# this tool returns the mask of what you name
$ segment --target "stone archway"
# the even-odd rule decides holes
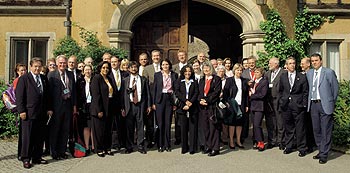
[[[243,41],[243,57],[247,57],[251,55],[256,55],[257,50],[263,50],[263,34],[259,27],[260,22],[264,20],[263,16],[258,5],[256,5],[253,1],[249,0],[238,0],[234,1],[224,0],[218,1],[212,0],[204,1],[196,0],[192,0],[198,2],[205,3],[209,5],[213,6],[225,11],[230,14],[236,17],[241,24],[243,32],[240,35]],[[133,23],[136,19],[138,17],[149,10],[154,8],[168,3],[178,1],[176,0],[170,0],[166,1],[158,0],[149,0],[147,1],[133,1],[128,4],[118,5],[112,17],[111,22],[110,28],[108,31],[110,45],[115,47],[122,48],[126,50],[130,50],[131,41],[132,35],[131,28]]]

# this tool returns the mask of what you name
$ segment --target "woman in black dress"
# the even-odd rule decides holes
[[[78,123],[80,127],[79,129],[83,129],[83,135],[84,139],[85,147],[87,149],[87,153],[88,155],[90,151],[89,147],[90,145],[89,143],[91,135],[92,137],[91,128],[91,124],[90,107],[92,99],[91,90],[90,88],[92,76],[92,66],[90,65],[85,65],[82,71],[83,77],[77,79],[77,92],[79,115],[79,123]],[[92,151],[94,148],[93,144],[93,140],[91,137],[92,145]]]
[[[109,62],[103,61],[98,65],[97,70],[97,74],[93,78],[91,84],[91,89],[92,99],[90,108],[90,112],[92,121],[92,127],[94,143],[96,153],[100,157],[104,157],[106,153],[108,155],[114,155],[111,151],[112,140],[111,133],[112,117],[113,115],[111,114],[113,105],[114,104],[110,101],[113,100],[113,93],[116,89],[112,85],[111,79],[108,75],[111,71],[111,66]]]
[[[189,150],[190,154],[194,154],[196,150],[197,145],[198,123],[198,104],[197,100],[198,96],[198,83],[195,79],[194,72],[190,65],[185,65],[180,72],[180,78],[176,80],[175,87],[175,93],[179,101],[178,107],[176,112],[180,118],[181,122],[181,133],[182,149],[181,153],[185,155]]]

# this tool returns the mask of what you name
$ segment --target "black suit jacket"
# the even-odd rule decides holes
[[[61,103],[63,103],[63,97],[62,97],[64,89],[64,86],[61,80],[60,74],[58,70],[53,71],[48,73],[48,77],[50,89],[50,99],[52,99],[52,105],[54,113],[59,115],[62,114],[62,111],[68,109]],[[69,85],[68,87],[70,91],[72,104],[70,108],[69,109],[73,109],[73,106],[76,106],[77,101],[76,94],[76,84],[74,80],[74,76],[72,72],[65,70],[65,72],[69,80]]]
[[[43,89],[43,91],[41,94],[34,79],[32,74],[30,72],[28,73],[23,75],[19,78],[16,90],[15,90],[17,109],[19,113],[21,113],[26,112],[27,116],[27,119],[45,119],[48,110],[51,110],[51,103],[49,99],[48,98],[48,90],[49,92],[48,82],[47,78],[43,75],[40,75],[41,80]]]
[[[115,108],[121,108],[121,106],[123,102],[123,97],[122,99],[123,93],[122,87],[124,82],[124,80],[123,79],[129,76],[129,73],[124,71],[118,70],[120,71],[121,81],[121,88],[118,90],[115,78],[113,74],[113,72],[110,72],[109,76],[111,80],[114,91],[114,96],[113,96],[115,104]],[[117,109],[114,111],[118,111]]]
[[[82,77],[78,79],[76,83],[77,89],[77,109],[82,112],[86,111],[90,112],[90,110],[87,110],[86,103],[87,105],[86,101],[87,97],[86,99],[86,92],[87,92],[85,88],[86,82],[84,78],[85,77]],[[92,96],[91,91],[91,83],[92,77],[90,80],[90,96]]]
[[[272,82],[272,71],[270,70],[265,73],[264,77],[268,80],[269,84],[272,84],[273,86],[271,89],[269,86],[268,93],[269,98],[277,98],[279,97],[279,85],[280,77],[284,72],[285,74],[285,70],[281,69],[280,69],[274,80]],[[268,100],[272,102],[272,100]]]
[[[267,94],[268,86],[268,81],[266,79],[262,78],[259,82],[255,89],[255,93],[251,95],[251,103],[250,107],[251,111],[264,111],[266,98]]]
[[[210,88],[207,96],[204,96],[205,78],[205,76],[202,77],[199,82],[199,90],[198,101],[200,101],[202,99],[206,100],[209,106],[214,105],[219,101],[219,97],[222,87],[222,85],[221,78],[215,75],[213,75],[213,78],[210,84]]]
[[[279,110],[282,111],[286,111],[288,107],[289,103],[291,103],[290,107],[294,110],[300,111],[307,108],[308,103],[308,93],[309,89],[307,80],[305,75],[298,72],[296,72],[296,74],[294,82],[292,89],[291,90],[288,76],[288,72],[282,74],[280,79],[279,94],[280,95],[279,100]]]
[[[154,74],[154,91],[153,104],[160,103],[162,100],[163,81],[162,71],[161,73],[161,71]],[[177,81],[178,75],[178,74],[172,71],[171,72],[172,88],[174,92],[175,90],[174,86],[176,79]]]
[[[141,108],[141,112],[146,112],[147,108],[151,107],[152,103],[150,92],[149,83],[147,78],[137,75],[140,77],[141,81],[141,98],[140,102]],[[130,101],[130,96],[127,91],[129,88],[131,75],[127,77],[122,80],[124,81],[122,86],[123,98],[123,102],[122,107],[125,111],[126,116],[129,113],[130,109],[131,99]]]
[[[99,112],[103,112],[103,117],[111,116],[109,111],[110,109],[109,108],[110,102],[113,98],[110,99],[109,96],[109,88],[102,75],[100,74],[96,74],[92,79],[91,85],[92,103],[91,101],[90,112],[91,116],[93,116],[97,117],[97,116]],[[107,78],[110,84],[112,84],[112,82],[108,75]],[[115,88],[113,88],[113,93],[115,90]]]
[[[186,101],[188,100],[189,101],[193,104],[192,105],[189,110],[189,112],[194,113],[198,112],[198,102],[197,100],[199,92],[198,89],[198,84],[197,80],[193,80],[193,81],[190,86],[188,95],[188,99],[187,99],[186,98],[186,85],[184,81],[180,78],[176,80],[175,85],[175,93],[180,102],[179,105],[178,109],[175,111],[182,114],[184,114],[187,112],[183,110],[183,108],[186,104]]]

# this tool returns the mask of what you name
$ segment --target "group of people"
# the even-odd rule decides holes
[[[265,73],[263,68],[256,67],[256,58],[252,56],[242,60],[243,64],[232,65],[230,58],[208,60],[204,53],[199,53],[196,59],[189,64],[186,51],[178,51],[177,56],[179,63],[172,65],[170,60],[161,58],[161,51],[153,50],[151,54],[152,63],[148,63],[148,54],[140,53],[138,62],[125,60],[105,52],[102,58],[104,60],[94,67],[92,58],[88,57],[80,64],[74,55],[67,58],[61,54],[55,59],[50,59],[47,63],[48,72],[44,70],[41,58],[31,58],[28,74],[24,65],[16,66],[18,76],[14,82],[18,112],[21,119],[21,125],[18,154],[23,163],[24,168],[30,168],[34,164],[48,164],[42,157],[43,149],[55,160],[67,159],[67,145],[81,137],[87,152],[93,151],[100,157],[107,155],[113,155],[112,148],[118,149],[125,148],[124,154],[133,153],[135,143],[138,153],[147,154],[146,148],[153,148],[156,144],[158,152],[172,152],[171,135],[171,124],[174,116],[175,132],[175,145],[181,144],[181,153],[195,154],[198,150],[209,156],[217,156],[220,152],[220,142],[227,143],[230,149],[244,148],[243,143],[248,136],[251,121],[253,125],[253,148],[261,151],[278,146],[287,155],[297,148],[300,157],[305,156],[316,144],[320,153],[313,157],[321,163],[326,163],[330,148],[333,119],[332,115],[338,92],[338,82],[333,70],[323,67],[321,55],[315,54],[302,60],[301,65],[304,73],[296,72],[296,61],[292,56],[286,60],[286,69],[279,68],[279,58],[271,58],[269,62],[269,71]],[[265,143],[262,126],[264,116],[268,133],[267,143]],[[227,110],[224,117],[219,118],[220,110]],[[310,60],[313,67],[310,71]]]

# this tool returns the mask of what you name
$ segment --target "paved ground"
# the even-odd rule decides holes
[[[180,148],[176,148],[171,152],[158,153],[156,150],[150,151],[145,155],[135,152],[131,154],[123,154],[116,152],[114,156],[107,156],[104,158],[100,158],[96,155],[92,155],[81,159],[76,158],[72,158],[62,161],[51,160],[51,157],[45,157],[49,160],[49,165],[34,165],[34,167],[28,170],[22,168],[22,164],[16,159],[17,142],[10,142],[0,141],[0,172],[8,173],[17,172],[42,172],[59,173],[63,172],[74,173],[119,172],[182,172],[300,172],[337,172],[335,173],[349,172],[350,168],[350,155],[336,152],[331,152],[328,163],[324,165],[320,165],[318,161],[311,159],[315,152],[302,158],[297,157],[298,152],[294,152],[288,155],[284,155],[281,151],[276,148],[262,152],[250,149],[252,147],[248,145],[246,150],[228,150],[227,147],[222,147],[220,155],[212,158],[200,153],[193,155],[186,154],[182,155]]]

